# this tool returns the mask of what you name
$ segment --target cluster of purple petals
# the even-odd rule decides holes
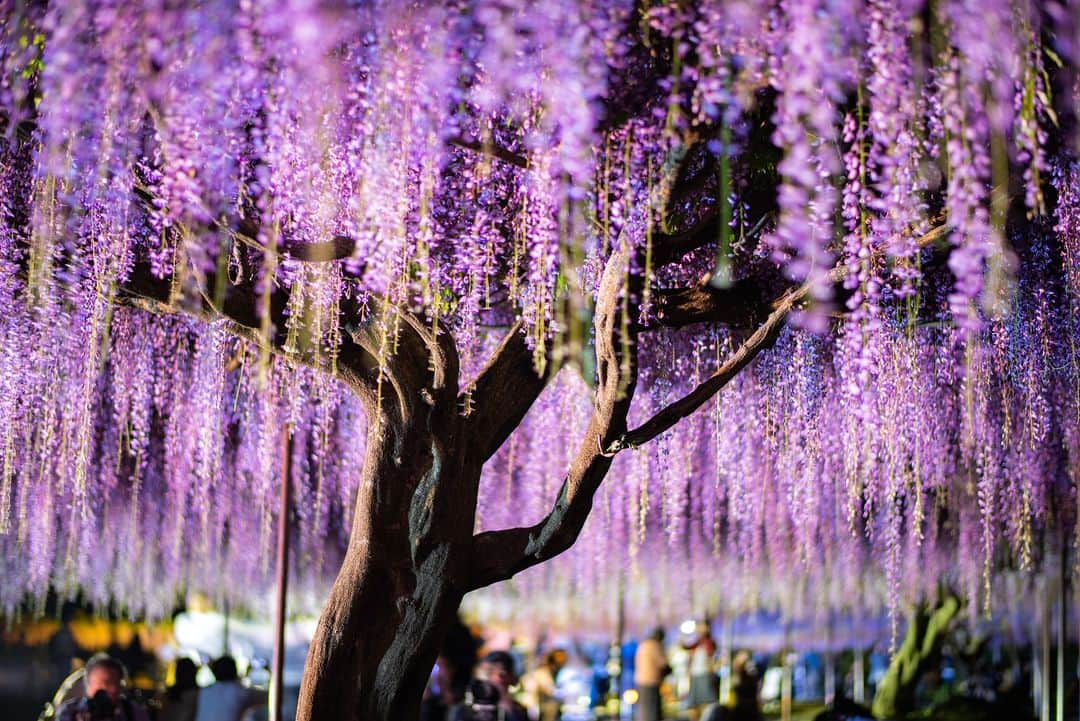
[[[217,290],[199,285],[211,272],[264,293],[288,289],[283,355],[334,357],[343,334],[342,301],[414,311],[458,343],[465,380],[476,375],[507,326],[520,319],[538,361],[588,342],[581,332],[612,249],[635,249],[631,272],[643,276],[641,374],[633,421],[642,421],[711,373],[746,334],[702,326],[666,333],[653,324],[655,291],[695,283],[714,266],[722,235],[731,259],[774,266],[788,282],[810,282],[813,300],[774,346],[702,410],[644,448],[619,454],[576,548],[500,592],[540,602],[567,583],[580,591],[562,602],[575,617],[606,618],[593,601],[625,589],[635,617],[766,606],[804,615],[827,609],[895,609],[947,580],[981,603],[996,604],[1015,576],[1039,568],[1045,536],[1074,538],[1078,424],[1077,300],[1080,293],[1080,178],[1061,132],[1078,87],[1067,71],[1080,55],[1076,2],[1031,3],[909,0],[658,3],[643,20],[625,0],[351,4],[73,0],[62,3],[15,3],[0,19],[0,574],[0,611],[57,590],[160,615],[187,589],[213,590],[241,604],[265,602],[284,453],[291,448],[298,597],[318,599],[345,548],[366,424],[359,402],[339,380],[233,338],[229,324],[118,305],[115,295],[142,262],[174,285],[181,312]],[[588,423],[592,391],[568,371],[559,376],[485,471],[476,525],[490,529],[542,518]],[[654,240],[722,209],[730,222],[715,240],[675,264],[656,266]],[[704,178],[696,195],[674,196],[675,163],[695,141],[732,165],[728,188]],[[333,263],[302,264],[289,251],[336,236],[354,240],[353,256]],[[1010,187],[1022,188],[1030,222],[1007,235],[999,201]],[[918,246],[928,229],[948,224],[948,269],[922,270],[935,251]],[[751,167],[750,139],[771,125],[778,167]],[[753,207],[757,182],[777,176],[776,212]],[[745,120],[766,95],[775,111],[757,127]],[[636,78],[655,83],[626,99],[615,85]],[[843,302],[829,277],[837,263],[843,276]],[[390,331],[393,312],[367,320]]]
[[[543,616],[550,602],[563,622],[602,626],[617,612],[617,592],[625,590],[628,616],[645,626],[657,611],[670,620],[704,614],[738,614],[763,608],[809,619],[839,608],[868,615],[898,611],[946,582],[966,595],[975,613],[987,608],[996,613],[1020,606],[1028,580],[1045,559],[1042,538],[1072,537],[1078,432],[1076,333],[1068,292],[1045,276],[1021,283],[1015,316],[987,322],[971,355],[969,331],[959,326],[907,328],[886,323],[874,335],[874,390],[866,401],[854,396],[844,380],[858,377],[861,362],[844,346],[803,330],[786,331],[775,347],[700,410],[648,446],[618,455],[578,543],[562,556],[476,598],[485,608],[513,610],[509,621]],[[587,388],[574,372],[561,373],[484,473],[477,524],[486,529],[536,522],[547,512],[568,464],[592,411]],[[703,335],[681,331],[654,335],[642,347],[643,380],[631,415],[638,423],[709,374],[733,343],[726,333]],[[551,594],[567,586],[576,590],[555,600]]]

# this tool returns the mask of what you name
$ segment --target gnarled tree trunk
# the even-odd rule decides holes
[[[298,718],[380,718],[379,699],[375,694],[382,661],[402,633],[411,633],[417,646],[430,631],[404,622],[420,584],[410,558],[407,519],[402,517],[403,494],[418,485],[420,477],[431,469],[431,455],[418,454],[421,438],[407,445],[408,459],[395,452],[395,443],[385,424],[373,423],[369,432],[367,456],[356,503],[353,527],[346,555],[323,612],[309,653],[300,696]],[[391,683],[391,693],[403,693],[392,687],[405,683],[404,674],[399,674],[400,682]]]
[[[619,450],[650,440],[698,407],[774,339],[788,312],[809,290],[790,293],[772,305],[768,318],[716,373],[691,394],[664,409],[639,429],[627,429],[627,416],[636,386],[638,325],[633,321],[642,279],[629,271],[635,250],[624,246],[614,251],[605,264],[593,314],[597,383],[591,419],[548,515],[533,525],[473,534],[481,469],[521,421],[558,365],[552,361],[539,373],[519,323],[512,327],[476,381],[458,394],[458,357],[448,334],[435,335],[414,317],[404,315],[396,353],[381,364],[373,387],[370,358],[375,344],[358,332],[352,337],[358,349],[346,377],[367,405],[369,423],[367,455],[348,554],[320,620],[309,654],[298,706],[297,721],[383,721],[416,719],[423,690],[440,645],[465,593],[502,580],[557,555],[573,545],[589,514],[594,495]]]
[[[392,419],[378,418],[369,428],[367,455],[358,496],[349,548],[318,625],[309,653],[300,696],[297,719],[367,719],[416,718],[423,689],[446,629],[456,613],[464,591],[460,533],[471,534],[471,525],[457,523],[441,538],[434,538],[415,508],[425,506],[425,495],[440,484],[474,486],[479,474],[460,485],[460,464],[452,463],[438,450],[441,444],[428,429],[429,413],[419,422],[412,423],[410,428],[400,428]],[[444,474],[459,472],[458,479],[447,478]]]
[[[593,310],[596,380],[593,415],[548,515],[533,525],[473,534],[481,469],[519,424],[560,364],[553,357],[538,371],[520,321],[513,326],[476,380],[459,392],[458,354],[449,332],[437,333],[408,310],[343,297],[340,302],[342,336],[334,356],[288,343],[289,286],[274,286],[268,299],[258,283],[257,263],[224,282],[201,269],[201,284],[184,282],[184,275],[158,277],[148,258],[138,258],[113,300],[160,313],[181,313],[210,320],[228,318],[231,332],[284,357],[333,373],[353,390],[364,405],[368,422],[367,447],[349,546],[309,650],[298,706],[298,721],[373,721],[416,718],[423,689],[444,635],[466,592],[509,578],[564,551],[574,543],[589,514],[593,497],[618,451],[649,441],[694,411],[774,341],[789,312],[809,298],[810,285],[794,288],[768,303],[752,284],[717,293],[704,280],[697,288],[665,292],[658,300],[657,321],[668,328],[708,321],[750,326],[756,329],[708,379],[637,428],[627,429],[627,415],[636,385],[637,321],[644,280],[630,268],[644,265],[644,250],[622,241],[607,259]],[[715,227],[706,221],[675,235],[653,233],[653,264],[665,265],[715,239]],[[287,250],[306,263],[349,257],[354,245],[340,237]],[[240,217],[233,232],[253,239],[258,226]],[[195,292],[195,285],[221,292]],[[843,278],[839,265],[830,280]]]
[[[455,558],[453,553],[436,552],[415,568],[407,563],[396,563],[366,550],[366,544],[353,544],[324,609],[307,660],[297,715],[297,720],[417,719],[422,693],[445,632],[456,613],[463,594],[453,582]]]
[[[473,535],[481,469],[523,417],[546,383],[546,376],[537,372],[519,326],[514,326],[474,384],[457,395],[457,356],[446,335],[436,338],[413,319],[406,322],[398,351],[386,364],[379,392],[365,395],[369,420],[368,444],[349,548],[318,625],[307,660],[297,713],[297,721],[384,721],[417,718],[423,689],[445,634],[466,592],[506,578],[571,546],[589,513],[592,496],[611,463],[609,449],[626,431],[626,418],[636,379],[633,339],[624,336],[623,309],[627,301],[628,251],[609,261],[595,315],[599,382],[593,419],[550,514],[533,526]]]

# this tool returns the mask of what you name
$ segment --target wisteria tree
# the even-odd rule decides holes
[[[291,521],[308,594],[329,592],[305,668],[298,719],[413,719],[444,631],[466,595],[563,554],[577,588],[595,591],[663,572],[673,587],[711,587],[685,605],[713,609],[747,604],[896,607],[952,583],[973,608],[991,604],[998,570],[1035,571],[1045,556],[1073,549],[1080,426],[1077,302],[1080,298],[1080,178],[1074,142],[1079,5],[1063,2],[818,0],[641,3],[625,0],[420,2],[4,0],[0,5],[0,565],[7,612],[54,590],[160,615],[189,587],[252,603],[266,592],[273,525]],[[273,498],[287,468],[295,480],[294,519],[277,518]]]

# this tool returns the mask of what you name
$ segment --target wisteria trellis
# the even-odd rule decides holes
[[[780,304],[789,283],[806,285],[757,358],[695,413],[637,451],[634,432],[601,450],[617,455],[575,549],[516,580],[518,608],[554,582],[575,585],[582,615],[612,613],[615,590],[629,584],[643,615],[774,604],[789,609],[897,606],[949,581],[977,607],[989,600],[999,568],[1036,569],[1046,550],[1074,547],[1080,432],[1076,302],[1080,297],[1080,182],[1074,133],[1080,5],[1063,2],[794,0],[640,4],[618,0],[511,2],[42,2],[3,1],[0,19],[0,208],[0,603],[7,612],[53,588],[159,615],[188,587],[256,603],[266,591],[276,491],[290,434],[302,594],[318,599],[346,549],[365,444],[365,407],[339,378],[338,351],[360,328],[377,327],[379,369],[397,354],[403,312],[457,345],[465,380],[476,376],[505,330],[517,321],[538,371],[565,366],[483,471],[475,528],[492,530],[542,519],[559,491],[559,478],[590,418],[595,372],[588,321],[611,259],[628,255],[620,337],[636,339],[638,391],[630,420],[642,422],[713,375]],[[236,286],[249,289],[252,311],[242,318],[228,304]],[[271,307],[283,288],[289,306]]]

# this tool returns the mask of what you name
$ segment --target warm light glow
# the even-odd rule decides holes
[[[625,704],[633,705],[637,703],[639,696],[638,692],[634,689],[628,689],[623,693],[622,698]]]

